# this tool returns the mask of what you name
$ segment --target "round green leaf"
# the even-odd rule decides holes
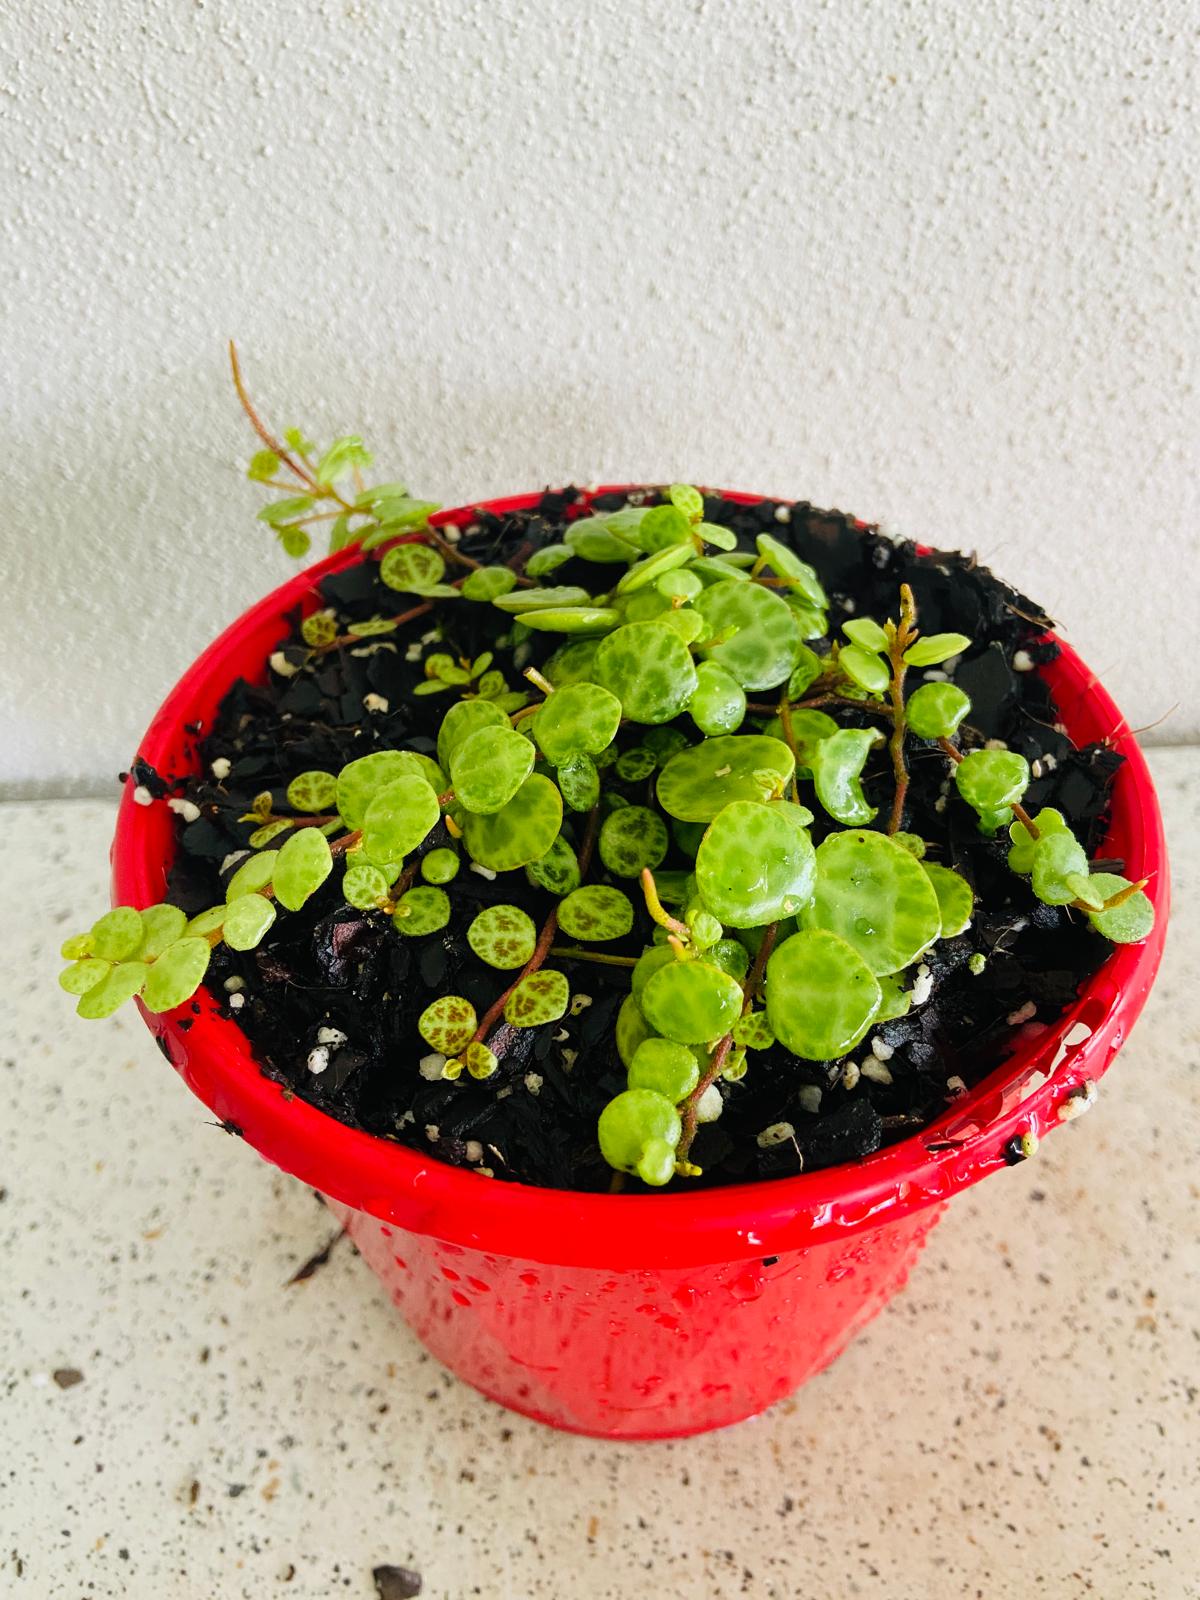
[[[121,1005],[141,992],[152,969],[140,961],[126,961],[113,966],[108,975],[81,995],[76,1008],[77,1015],[87,1020],[100,1020],[112,1015]],[[209,948],[204,944],[206,956]]]
[[[699,490],[690,484],[671,484],[667,491],[667,497],[670,503],[677,508],[692,522],[702,521],[704,514],[704,500]]]
[[[91,932],[69,936],[63,943],[60,949],[60,956],[66,961],[75,961],[90,955],[93,947]]]
[[[689,1046],[663,1038],[652,1038],[644,1041],[638,1048],[628,1072],[628,1084],[631,1089],[648,1089],[662,1095],[676,1105],[692,1093],[699,1081],[700,1067],[695,1051]]]
[[[621,1060],[627,1069],[631,1064],[638,1047],[644,1039],[657,1035],[646,1021],[633,995],[629,994],[625,998],[618,1012],[614,1031],[616,1046]]]
[[[678,507],[670,504],[663,504],[645,509],[637,527],[637,536],[642,549],[651,553],[677,545],[690,537],[692,530],[691,518]]]
[[[138,959],[149,960],[157,958],[167,947],[183,936],[187,920],[185,913],[175,905],[161,904],[144,909],[140,914],[143,927],[143,938],[137,953]]]
[[[744,1014],[739,1020],[734,1029],[734,1039],[740,1045],[748,1049],[764,1050],[770,1048],[776,1041],[775,1035],[771,1027],[765,1011],[751,1011]]]
[[[815,748],[819,743],[840,731],[840,726],[834,718],[819,710],[794,708],[789,711],[788,719],[791,745],[795,748],[798,774],[811,776]],[[770,726],[771,736],[787,741],[781,719],[777,718]]]
[[[347,904],[358,909],[367,910],[378,908],[387,898],[391,880],[381,869],[366,862],[356,862],[347,868],[342,881],[342,894]]]
[[[669,843],[667,826],[658,813],[645,807],[631,805],[611,812],[601,826],[598,843],[598,850],[602,862],[615,876],[638,878],[643,869],[657,867],[666,855]]]
[[[511,905],[492,905],[479,912],[468,927],[467,938],[471,948],[480,959],[489,965],[502,970],[523,967],[534,954],[537,936],[534,922],[522,909]]]
[[[206,939],[185,937],[168,946],[155,960],[146,977],[143,1001],[149,1011],[158,1013],[170,1010],[190,999],[203,980],[211,957],[211,947]]]
[[[589,605],[592,598],[587,590],[577,586],[515,589],[509,593],[496,597],[493,602],[499,609],[513,615],[520,615],[523,621],[528,620],[525,614],[545,610],[559,610]]]
[[[921,638],[904,652],[904,662],[916,667],[934,666],[959,654],[972,643],[968,637],[959,633],[950,632],[931,635]]]
[[[1118,907],[1089,913],[1089,921],[1096,930],[1114,943],[1137,943],[1146,938],[1153,929],[1155,918],[1154,907],[1146,894],[1140,889]],[[1130,886],[1130,881],[1118,875],[1106,873],[1091,874],[1090,883],[1105,899],[1109,899]]]
[[[749,969],[750,961],[749,952],[740,940],[727,938],[719,940],[706,954],[707,958],[741,983],[745,978]]]
[[[439,821],[441,813],[437,795],[424,777],[410,775],[396,780],[378,792],[367,807],[363,821],[363,850],[373,863],[378,864],[400,860],[420,845]]]
[[[460,744],[475,732],[488,727],[510,727],[508,715],[493,701],[486,699],[472,699],[457,702],[449,708],[442,720],[437,739],[437,761],[443,769],[451,769],[454,754]],[[445,786],[437,792],[444,792]]]
[[[581,754],[595,755],[608,746],[616,734],[621,718],[621,701],[606,689],[590,682],[577,682],[555,690],[537,710],[532,719],[532,730],[538,745],[549,760],[556,766]]]
[[[627,594],[654,583],[661,577],[686,564],[698,553],[696,547],[690,536],[684,540],[659,550],[629,568],[616,585],[616,594]]]
[[[457,801],[469,811],[482,814],[491,814],[498,811],[512,799],[533,769],[535,753],[532,743],[519,732],[508,726],[491,726],[478,729],[457,745],[451,758],[450,777]]]
[[[486,602],[508,593],[516,586],[517,576],[508,566],[490,566],[472,570],[460,588],[465,599],[480,602]]]
[[[856,949],[832,932],[814,929],[797,933],[778,946],[768,960],[766,972],[766,999],[768,1023],[779,1041],[795,1056],[811,1060],[832,1060],[844,1054],[863,1038],[881,1006],[881,986]]]
[[[981,830],[989,834],[994,833],[997,827],[1011,822],[1011,804],[1020,801],[1030,781],[1030,768],[1024,757],[1014,752],[984,749],[971,752],[955,766],[954,775],[959,795],[979,813]]]
[[[658,802],[669,815],[684,822],[710,822],[724,806],[735,800],[767,800],[781,793],[793,771],[795,761],[786,745],[765,735],[744,734],[716,736],[679,752],[666,763],[659,775],[656,787]]]
[[[610,517],[591,517],[581,519],[568,528],[564,536],[573,552],[580,559],[601,564],[626,564],[635,559],[639,552],[634,545],[618,535]]]
[[[778,576],[788,579],[794,588],[814,607],[824,609],[829,603],[826,593],[814,568],[800,559],[794,551],[769,534],[760,534],[755,541],[761,558]]]
[[[1087,875],[1089,870],[1086,853],[1070,830],[1049,832],[1039,837],[1033,847],[1032,876],[1031,881],[1034,894],[1044,903],[1052,905],[1066,905],[1077,899],[1077,890],[1068,880],[1075,875]]]
[[[939,864],[922,860],[921,865],[935,890],[941,915],[941,937],[954,938],[965,931],[972,919],[974,904],[974,895],[970,884],[958,873]]]
[[[812,748],[809,758],[810,769],[818,798],[827,812],[837,820],[848,825],[865,823],[875,817],[876,809],[869,804],[862,790],[860,776],[870,751],[880,740],[880,735],[872,730],[840,728],[836,732],[818,741]]]
[[[418,1021],[418,1031],[432,1049],[448,1057],[456,1056],[469,1045],[477,1026],[476,1010],[469,1000],[457,995],[447,995],[434,1000],[422,1013]]]
[[[786,682],[797,662],[801,641],[800,629],[794,614],[777,594],[756,584],[727,580],[705,589],[693,602],[694,608],[707,620],[712,634],[730,632],[731,636],[708,651],[708,658],[726,669],[745,689],[756,690],[771,688]]]
[[[558,926],[572,938],[588,942],[601,942],[621,938],[631,930],[633,921],[633,907],[629,896],[622,891],[605,885],[587,885],[576,889],[564,898],[558,908]]]
[[[697,684],[695,665],[686,645],[673,630],[657,622],[641,622],[620,627],[601,642],[595,658],[595,677],[620,700],[624,715],[635,722],[654,724],[670,721],[685,708]]]
[[[326,879],[332,869],[332,857],[326,836],[317,827],[307,827],[292,834],[279,851],[274,870],[273,883],[275,897],[285,909],[297,911]]]
[[[607,633],[618,626],[622,619],[618,611],[606,607],[578,607],[537,610],[522,614],[520,619],[525,626],[534,630],[556,633],[588,635]]]
[[[689,646],[708,635],[709,629],[703,617],[692,608],[667,608],[657,619],[660,625],[677,635],[684,645]]]
[[[641,1004],[646,1019],[656,1031],[669,1039],[684,1043],[707,1043],[719,1038],[731,1029],[740,1015],[743,997],[741,986],[733,977],[714,964],[704,960],[677,960],[662,966],[650,976],[644,987]]]
[[[616,1096],[603,1110],[597,1123],[597,1138],[604,1160],[615,1170],[635,1175],[651,1186],[662,1187],[674,1176],[677,1146],[681,1135],[681,1120],[672,1102],[661,1094],[647,1088],[631,1088]]]
[[[941,934],[942,922],[938,896],[922,863],[884,834],[863,830],[850,830],[830,835],[816,850],[817,878],[813,899],[799,914],[802,928],[828,930],[854,946],[876,976],[896,972],[919,956]]]
[[[533,579],[549,575],[575,555],[570,546],[565,544],[553,544],[544,546],[529,557],[525,565],[525,574]]]
[[[423,777],[439,795],[450,786],[442,768],[428,757],[413,751],[382,750],[357,759],[341,769],[336,782],[336,808],[349,829],[361,829],[369,803],[387,786],[403,777]],[[469,701],[453,706],[443,722],[443,730],[455,713],[470,707],[491,707],[472,719],[475,726],[490,722],[508,723],[505,715],[485,701]]]
[[[226,886],[226,903],[230,904],[242,895],[259,892],[271,884],[280,852],[276,850],[266,850],[250,857],[239,865]]]
[[[333,774],[318,769],[302,773],[290,782],[286,791],[287,802],[295,810],[307,813],[321,813],[334,805],[336,799],[337,781]]]
[[[719,811],[703,837],[696,859],[696,880],[704,905],[723,924],[736,928],[760,926],[795,914],[812,895],[816,876],[816,857],[809,835],[797,819],[797,808],[783,802],[768,805],[736,800]]]
[[[559,790],[549,778],[535,772],[528,777],[520,789],[499,811],[489,814],[465,813],[463,820],[466,847],[473,859],[481,865],[497,871],[511,870],[539,860],[551,849],[562,824],[563,804]]]
[[[823,673],[826,663],[806,645],[800,644],[797,663],[788,679],[786,695],[791,702],[801,699],[809,688]]]
[[[934,682],[922,685],[908,699],[906,707],[907,724],[912,733],[918,737],[927,739],[948,738],[952,736],[970,709],[971,701],[964,691],[950,683]]]
[[[460,860],[456,851],[447,847],[433,849],[422,857],[420,867],[422,877],[429,883],[437,885],[448,883],[457,876],[460,866]]]
[[[566,896],[580,885],[581,875],[577,857],[564,837],[558,835],[544,855],[528,864],[525,870],[528,882],[557,896]]]
[[[886,633],[879,623],[868,617],[855,617],[842,624],[842,630],[854,644],[875,655],[887,654],[890,645]]]
[[[187,937],[195,936],[202,937],[220,930],[228,911],[227,904],[210,908],[196,915],[187,922],[184,932]]]
[[[92,926],[90,933],[92,955],[111,962],[124,962],[141,948],[145,930],[139,912],[132,907],[118,906],[101,916]],[[114,992],[121,986],[115,985]]]
[[[649,777],[659,764],[655,753],[644,744],[623,752],[618,758],[615,764],[615,770],[618,777],[625,782],[638,783]]]
[[[732,734],[741,724],[746,714],[746,694],[737,679],[715,661],[704,661],[697,666],[697,685],[688,707],[689,713],[702,733],[709,736]]]
[[[660,594],[669,599],[689,600],[699,593],[704,586],[702,580],[688,569],[677,569],[659,576],[655,582],[655,587]]]
[[[555,774],[558,786],[566,805],[575,812],[589,811],[598,803],[600,794],[600,780],[594,761],[590,756],[585,754],[575,756],[558,767]]]
[[[674,950],[669,944],[648,946],[639,957],[631,973],[631,994],[640,1007],[645,986],[651,976],[661,967],[678,959]]]
[[[541,968],[518,981],[505,1003],[504,1014],[506,1021],[515,1027],[534,1027],[557,1021],[566,1013],[570,995],[568,980],[562,972]]]
[[[392,919],[396,932],[409,937],[425,936],[439,931],[449,923],[451,911],[449,898],[443,889],[427,885],[419,885],[407,891],[397,903]]]
[[[439,553],[423,543],[414,541],[395,546],[384,555],[379,564],[379,577],[386,586],[398,592],[422,593],[440,583],[445,573],[445,562]]]
[[[856,644],[851,644],[842,648],[838,655],[838,665],[852,680],[870,693],[881,694],[886,693],[891,681],[891,675],[887,664],[878,656]]]
[[[1014,820],[1008,831],[1013,846],[1008,853],[1007,864],[1012,872],[1027,875],[1032,872],[1035,846],[1036,842],[1024,825],[1018,820]],[[1061,812],[1053,808],[1043,808],[1032,819],[1040,837],[1059,832],[1071,832]]]
[[[96,986],[110,975],[113,964],[103,959],[92,957],[85,957],[76,961],[61,972],[58,979],[60,987],[70,994],[81,996]]]
[[[239,896],[229,907],[223,926],[223,940],[232,949],[242,951],[254,948],[259,944],[276,919],[276,907],[264,896],[257,893],[248,893]]]
[[[594,638],[581,638],[560,646],[548,660],[542,669],[543,674],[554,687],[560,690],[574,683],[590,681],[595,658],[600,641]]]

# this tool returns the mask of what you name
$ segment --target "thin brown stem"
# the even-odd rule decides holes
[[[249,398],[242,376],[235,342],[229,340],[229,352],[232,376],[236,392],[245,414],[264,445],[284,463],[294,475],[316,492],[319,487],[316,478],[290,454],[284,444],[267,429]]]
[[[893,836],[900,828],[909,785],[909,777],[904,748],[906,731],[904,689],[907,667],[905,652],[917,636],[915,599],[911,587],[903,583],[900,587],[900,619],[896,625],[887,624],[891,670],[890,694],[893,726],[889,742],[895,780],[895,790],[887,831]]]
[[[557,906],[549,914],[540,931],[533,954],[514,980],[491,1005],[475,1031],[474,1040],[484,1042],[502,1014],[507,1000],[519,983],[542,966],[552,947],[558,924],[558,911]],[[586,877],[594,850],[599,827],[599,804],[590,811],[584,838],[579,854],[580,878]]]
[[[347,633],[339,636],[322,645],[313,647],[311,653],[315,656],[321,656],[339,648],[367,644],[371,637]],[[433,601],[426,601],[389,620],[398,628],[433,611]]]
[[[686,1162],[697,1131],[699,1103],[707,1089],[715,1082],[724,1068],[733,1040],[732,1033],[727,1033],[716,1045],[707,1069],[681,1108],[682,1131],[677,1153],[677,1161]]]
[[[631,957],[619,956],[586,950],[577,947],[559,946],[550,947],[549,955],[560,959],[581,961],[618,967],[631,968],[635,966],[637,958]]]

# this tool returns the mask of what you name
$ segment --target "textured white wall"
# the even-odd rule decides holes
[[[234,470],[251,447],[226,381],[223,340],[239,337],[253,390],[276,419],[365,434],[386,470],[447,503],[573,477],[678,477],[810,497],[933,539],[970,545],[1051,608],[1138,722],[1185,701],[1158,740],[1197,736],[1197,423],[1196,12],[1190,0],[967,4],[672,0],[337,0],[106,0],[102,6],[43,0],[8,11],[0,70],[0,232],[5,628],[0,776],[12,786],[94,787],[118,770],[168,684],[218,628],[291,567],[252,520],[256,492]]]

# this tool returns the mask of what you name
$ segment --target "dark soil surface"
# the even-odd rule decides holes
[[[398,937],[384,913],[361,913],[340,903],[337,870],[300,913],[282,915],[259,950],[241,955],[218,946],[206,986],[250,1038],[265,1073],[343,1122],[502,1178],[572,1189],[607,1189],[612,1176],[595,1146],[596,1116],[626,1079],[613,1042],[614,1017],[628,986],[628,970],[576,962],[569,971],[575,1003],[561,1024],[492,1034],[501,1070],[486,1082],[426,1080],[416,1019],[432,997],[453,991],[470,997],[481,1015],[508,979],[474,958],[464,932],[482,905],[517,902],[540,924],[554,903],[519,871],[489,879],[465,867],[447,888],[455,909],[448,929],[418,940]],[[753,1056],[743,1081],[722,1086],[724,1114],[701,1129],[692,1153],[709,1185],[788,1174],[860,1157],[927,1124],[1012,1048],[1016,1030],[1053,1022],[1111,948],[1074,911],[1041,905],[1005,864],[1006,842],[987,842],[949,784],[947,763],[936,747],[913,742],[906,827],[927,839],[930,857],[964,872],[979,896],[973,925],[927,957],[933,996],[901,1019],[883,1023],[852,1055],[871,1070],[847,1088],[841,1063],[802,1063],[779,1048]],[[269,788],[280,811],[289,779],[313,767],[331,771],[378,747],[409,747],[431,752],[449,696],[412,696],[424,676],[419,654],[440,648],[470,658],[491,647],[514,688],[520,675],[497,642],[509,619],[487,604],[446,602],[399,634],[313,658],[296,631],[280,643],[290,676],[272,669],[264,685],[236,684],[211,729],[200,730],[201,775],[172,786],[200,807],[200,819],[180,825],[181,854],[171,880],[172,899],[193,911],[219,900],[254,825],[240,821],[255,794]],[[1034,763],[1027,807],[1057,806],[1093,854],[1102,837],[1107,790],[1121,759],[1099,745],[1076,750],[1061,729],[1044,683],[1028,666],[1054,655],[1041,611],[970,558],[892,541],[840,514],[768,500],[750,507],[711,498],[706,517],[735,529],[744,548],[764,529],[789,542],[818,569],[832,597],[831,635],[849,615],[894,615],[900,581],[913,585],[923,632],[959,630],[974,641],[953,675],[974,701],[964,747],[999,739]],[[539,511],[498,518],[479,513],[458,548],[482,561],[500,561],[560,539],[563,520],[578,511],[575,491],[545,495]],[[378,583],[374,557],[320,585],[342,624],[400,611],[406,600]],[[607,589],[616,571],[573,561],[545,581]],[[886,812],[893,786],[883,748],[864,775],[868,796]],[[307,1065],[322,1028],[345,1036],[318,1073]],[[625,943],[604,949],[636,955],[650,936],[648,918]],[[761,1148],[758,1134],[783,1121],[795,1136]],[[532,661],[545,659],[557,640],[538,633]],[[872,1036],[892,1051],[882,1072],[869,1047]],[[631,801],[645,801],[646,780],[620,785]],[[979,977],[966,964],[975,951],[988,959]],[[367,695],[382,697],[387,709],[364,710]],[[599,511],[624,503],[615,497],[594,502]],[[640,741],[633,726],[620,735],[629,746]],[[664,867],[688,865],[673,849]],[[427,848],[449,842],[439,827]]]

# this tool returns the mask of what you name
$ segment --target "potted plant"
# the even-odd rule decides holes
[[[950,1194],[1000,1165],[1032,1155],[1042,1132],[1081,1111],[1144,1000],[1160,954],[1168,883],[1157,807],[1141,755],[1114,706],[1036,608],[970,559],[884,539],[871,527],[803,505],[675,486],[534,494],[441,514],[397,484],[365,485],[369,457],[356,437],[320,453],[296,430],[271,435],[246,398],[263,446],[249,472],[276,492],[260,516],[296,556],[328,522],[332,554],[249,611],[186,674],[151,725],[127,781],[114,848],[114,908],[65,944],[63,984],[92,1019],[135,997],[168,1056],[231,1130],[325,1194],[420,1336],[451,1368],[503,1403],[560,1426],[625,1438],[695,1432],[759,1411],[820,1368],[897,1287]]]

